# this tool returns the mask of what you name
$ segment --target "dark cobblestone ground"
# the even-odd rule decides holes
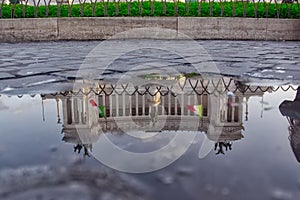
[[[10,44],[4,43],[0,44],[0,91],[4,92],[12,88],[22,90],[30,87],[32,91],[39,90],[47,84],[47,90],[57,90],[58,85],[61,90],[71,87],[67,80],[78,78],[86,78],[83,72],[78,75],[78,70],[88,55],[90,63],[89,73],[96,74],[101,78],[114,79],[131,70],[133,66],[142,65],[133,72],[146,70],[150,67],[145,64],[152,62],[162,64],[162,69],[173,68],[182,73],[188,73],[193,71],[186,59],[197,57],[197,64],[216,64],[221,74],[240,77],[244,79],[261,79],[284,80],[285,83],[289,83],[298,84],[300,77],[300,42],[246,41],[197,41],[196,44],[205,49],[200,52],[192,52],[189,48],[185,41],[171,41],[182,48],[182,52],[187,51],[184,55],[176,55],[158,50],[142,51],[137,51],[121,57],[113,63],[108,70],[103,71],[104,66],[98,63],[105,63],[106,55],[114,55],[120,48],[124,48],[115,41],[106,41],[105,45],[110,47],[106,49],[101,47],[100,41],[91,41],[87,42],[68,42],[22,43]],[[156,43],[152,46],[159,48],[170,41],[157,41],[149,40],[137,41],[133,40],[129,43],[151,44]],[[101,48],[98,48],[97,55],[89,55],[89,54],[99,43]]]

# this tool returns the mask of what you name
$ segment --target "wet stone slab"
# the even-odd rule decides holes
[[[0,79],[7,78],[11,78],[15,77],[15,76],[9,73],[5,72],[0,72]]]
[[[42,85],[44,84],[58,82],[63,80],[63,78],[53,76],[49,75],[37,75],[35,76],[29,76],[20,78],[3,80],[0,83],[0,87],[2,91],[10,90],[12,88],[23,88],[30,87],[38,85]]]
[[[35,64],[35,67],[32,67],[32,66],[25,69],[22,69],[16,72],[15,74],[19,76],[37,75],[43,74],[47,74],[55,72],[59,72],[63,71],[63,69],[50,66],[41,68],[42,67],[38,67],[42,64]]]
[[[54,42],[3,44],[0,45],[0,77],[1,81],[0,85],[7,85],[6,79],[10,79],[16,76],[15,85],[24,84],[20,78],[28,76],[30,80],[35,80],[40,81],[40,78],[34,76],[46,75],[55,76],[65,80],[69,79],[84,78],[85,74],[89,75],[89,73],[77,73],[76,70],[81,69],[92,69],[95,77],[105,78],[109,75],[114,74],[114,79],[121,75],[120,73],[148,71],[149,68],[170,71],[176,71],[182,73],[192,73],[196,70],[194,66],[207,66],[216,65],[221,74],[226,75],[233,75],[237,76],[250,75],[254,77],[264,77],[276,79],[286,79],[299,80],[299,74],[294,72],[300,70],[300,42],[235,41],[194,41],[201,50],[191,48],[186,41],[171,41],[137,40],[129,40],[127,45],[129,50],[121,48],[124,42],[114,41],[105,41],[105,44],[98,41],[76,42]],[[163,49],[164,46],[170,46],[171,42],[181,49],[181,53],[175,53],[171,49]],[[137,44],[140,48],[133,51],[129,49]],[[101,46],[95,52],[91,51],[95,48]],[[124,52],[119,55],[118,52]],[[8,82],[13,85],[11,81]]]

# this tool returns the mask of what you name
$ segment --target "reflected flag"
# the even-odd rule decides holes
[[[195,114],[199,115],[200,119],[202,118],[203,114],[203,109],[201,104],[199,105],[187,105],[187,109],[191,111],[192,112],[197,113]]]
[[[99,117],[102,118],[106,118],[105,109],[106,108],[102,105],[101,105],[97,107],[99,108]]]
[[[105,107],[103,105],[99,105],[99,107],[96,102],[92,99],[89,101],[91,105],[95,108],[96,111],[97,109],[97,113],[99,110],[99,117],[102,118],[106,118]]]
[[[97,103],[92,99],[91,98],[90,103],[93,107],[97,107]]]

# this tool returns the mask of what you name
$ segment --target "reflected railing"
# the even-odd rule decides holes
[[[237,92],[244,93],[248,92],[252,93],[259,92],[275,92],[279,90],[286,91],[290,90],[297,91],[297,87],[292,85],[266,86],[254,86],[249,83],[232,78],[223,76],[216,79],[211,79],[207,80],[203,79],[195,79],[183,77],[184,79],[181,83],[178,81],[177,89],[178,89],[187,93],[194,93],[198,95],[219,93],[222,94],[229,92]],[[53,96],[60,95],[64,96],[71,95],[77,96],[78,95],[88,95],[91,93],[98,95],[106,95],[108,96],[114,93],[120,95],[124,93],[131,96],[136,94],[143,95],[148,94],[153,97],[159,93],[162,96],[167,96],[170,92],[172,96],[179,95],[175,92],[172,92],[173,87],[158,85],[134,86],[129,83],[127,84],[107,84],[99,82],[98,86],[81,88],[76,90],[64,91],[56,93],[49,94]],[[150,88],[154,89],[153,88],[154,86],[155,92],[151,91]],[[23,95],[17,95],[21,98]]]
[[[0,0],[0,18],[15,18],[60,17],[84,17],[107,16],[198,16],[231,17],[278,18],[300,18],[300,6],[298,0],[184,0],[150,0],[146,1],[140,0],[42,0]]]

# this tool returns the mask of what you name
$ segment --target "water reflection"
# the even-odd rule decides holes
[[[281,103],[279,107],[280,111],[283,116],[286,116],[289,123],[290,124],[289,129],[290,137],[289,135],[290,143],[291,147],[298,162],[300,163],[300,87],[298,87],[295,99],[292,101],[286,100]]]
[[[54,175],[44,176],[45,171],[37,180],[45,185],[57,176],[63,177],[54,182],[58,184],[62,181],[74,183],[80,177],[93,183],[95,175],[82,166],[83,163],[98,166],[95,162],[99,142],[104,136],[124,150],[141,153],[160,148],[160,144],[176,134],[187,137],[196,132],[197,136],[195,141],[180,159],[173,164],[161,170],[152,173],[141,175],[129,175],[139,179],[155,192],[157,199],[161,199],[165,196],[183,196],[187,193],[191,195],[190,199],[197,199],[201,196],[211,199],[240,199],[245,193],[235,192],[236,188],[243,187],[251,199],[256,198],[255,194],[263,194],[265,199],[271,198],[286,194],[292,197],[298,196],[298,191],[294,186],[298,184],[298,164],[295,160],[290,148],[299,159],[299,115],[297,106],[282,106],[298,104],[299,98],[299,88],[294,101],[285,101],[280,107],[281,113],[288,118],[290,123],[291,147],[286,135],[288,122],[280,115],[279,109],[265,109],[259,105],[277,108],[282,99],[292,99],[294,91],[285,92],[281,90],[277,93],[273,94],[277,87],[262,87],[252,86],[234,78],[219,77],[215,78],[195,76],[175,78],[171,84],[158,81],[137,86],[129,82],[113,85],[102,82],[95,84],[88,83],[80,88],[54,94],[41,94],[45,110],[45,122],[42,122],[39,108],[41,104],[39,96],[35,97],[34,107],[27,106],[26,101],[32,101],[31,97],[0,97],[0,104],[2,108],[2,129],[8,131],[3,131],[0,149],[0,155],[2,166],[11,168],[12,158],[19,161],[14,166],[30,165],[37,160],[41,163],[51,164],[59,166],[63,163],[71,163],[66,169],[73,169],[59,173],[54,170]],[[211,141],[213,152],[203,159],[198,159],[199,146],[202,138]],[[26,115],[12,114],[14,105],[22,101],[22,107],[26,107]],[[127,164],[120,156],[111,153],[111,159]],[[2,191],[6,191],[5,186],[12,188],[13,183],[0,183]],[[132,161],[133,165],[137,165],[143,161],[136,159]],[[15,129],[10,125],[12,121],[18,125],[19,129]],[[180,149],[180,145],[175,145],[173,153]],[[103,106],[104,114],[100,114],[99,106]],[[149,166],[155,162],[144,162]],[[29,175],[28,180],[37,179]],[[262,109],[266,111],[261,119]],[[111,186],[112,181],[107,181],[107,185]],[[250,190],[245,183],[253,186]],[[50,136],[56,139],[50,141]],[[63,134],[49,134],[54,132]],[[288,91],[288,86],[283,88]],[[17,179],[13,176],[10,180]],[[60,143],[61,138],[64,142]],[[134,140],[130,138],[139,138]],[[57,121],[58,125],[54,126]],[[52,150],[47,145],[51,146]]]
[[[89,151],[93,150],[93,143],[97,142],[101,134],[110,133],[114,135],[121,135],[125,133],[138,138],[148,137],[157,133],[161,134],[172,131],[194,131],[204,133],[209,140],[214,142],[214,149],[216,155],[231,151],[233,147],[233,141],[239,140],[243,138],[243,112],[245,117],[244,120],[248,120],[248,101],[251,96],[263,96],[266,91],[272,91],[272,87],[262,87],[250,86],[234,79],[223,77],[205,78],[200,76],[188,77],[184,77],[174,78],[172,86],[160,82],[156,79],[155,83],[147,83],[141,86],[137,86],[130,83],[111,85],[100,82],[96,84],[83,87],[79,90],[75,90],[53,94],[42,95],[43,100],[50,99],[55,99],[57,103],[57,120],[59,124],[62,118],[63,127],[62,132],[64,134],[63,141],[74,144],[74,152],[81,153],[82,147],[84,156],[90,156]],[[194,112],[191,107],[195,107],[198,112]],[[197,109],[201,105],[200,114]],[[60,108],[60,103],[61,101],[62,114]]]

